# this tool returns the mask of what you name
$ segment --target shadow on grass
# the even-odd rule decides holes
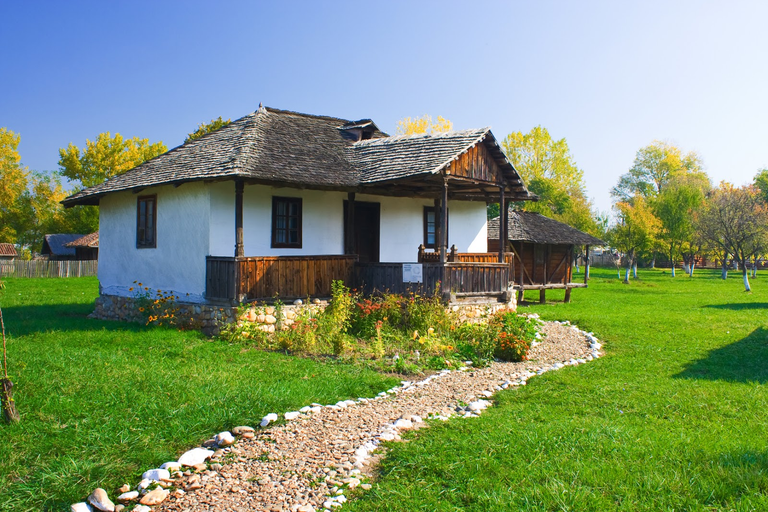
[[[691,363],[681,372],[673,376],[677,378],[715,380],[721,380],[733,382],[753,382],[764,383],[768,382],[768,329],[760,327],[744,338],[721,348],[710,351],[707,357]]]
[[[74,303],[68,304],[3,307],[3,313],[6,332],[18,337],[38,332],[57,331],[129,331],[136,332],[147,328],[143,325],[136,323],[90,319],[86,317],[94,310],[93,304]]]
[[[758,303],[737,303],[717,304],[702,306],[708,308],[719,309],[734,310],[739,311],[739,310],[762,309],[768,309],[768,303],[762,302]]]

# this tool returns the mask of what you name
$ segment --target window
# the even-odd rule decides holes
[[[302,198],[273,197],[272,208],[272,248],[302,248]]]
[[[137,235],[136,244],[137,248],[156,248],[156,195],[151,196],[138,197],[137,212]]]
[[[437,227],[438,227],[435,207],[424,206],[424,247],[436,249],[436,237]]]

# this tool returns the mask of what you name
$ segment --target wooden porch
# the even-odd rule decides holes
[[[206,257],[206,298],[215,301],[224,301],[234,303],[279,298],[283,300],[312,297],[331,297],[331,283],[336,280],[342,280],[348,287],[357,289],[368,295],[385,292],[400,294],[415,293],[425,296],[432,296],[438,289],[444,300],[449,301],[476,298],[486,298],[507,301],[512,269],[509,263],[494,263],[484,254],[478,256],[479,262],[422,263],[422,282],[403,282],[403,263],[357,263],[357,256],[335,255],[328,256],[232,257]]]

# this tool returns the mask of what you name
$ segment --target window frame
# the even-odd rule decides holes
[[[434,206],[424,206],[423,215],[423,243],[426,248],[438,250],[436,236],[438,228],[438,216],[437,218],[438,209]],[[433,244],[428,243],[429,227],[428,213],[433,213],[434,222],[433,220],[434,227],[433,234],[435,241]],[[447,211],[446,216],[448,217],[447,221],[449,221],[449,215]],[[446,245],[448,238],[446,232]],[[446,221],[446,226],[449,224]]]
[[[157,194],[150,195],[140,196],[137,199],[136,227],[136,249],[157,248]],[[145,214],[145,221],[143,226],[141,220],[142,203],[145,203],[151,200],[152,208],[152,225],[151,227],[153,236],[151,240],[147,241],[146,237],[147,223]],[[144,230],[144,235],[142,238],[142,230]]]
[[[303,202],[301,197],[294,197],[272,196],[272,211],[271,234],[271,248],[278,248],[301,249],[303,246]],[[298,205],[297,216],[297,225],[296,229],[297,233],[297,242],[279,242],[278,231],[286,231],[286,241],[290,238],[289,234],[292,229],[287,226],[290,224],[289,220],[292,216],[290,214],[282,215],[278,215],[278,204],[283,203],[289,205],[294,204]],[[278,228],[278,219],[282,217],[286,219],[285,228]]]

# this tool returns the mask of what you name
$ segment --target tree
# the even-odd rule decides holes
[[[685,267],[691,270],[687,272],[692,276],[694,258],[700,253],[701,247],[700,238],[696,236],[694,225],[694,214],[702,204],[706,193],[710,189],[708,178],[704,183],[700,180],[698,175],[688,175],[682,174],[672,178],[654,198],[652,204],[655,215],[661,221],[661,228],[658,238],[663,245],[670,260],[672,277],[675,277],[675,267],[678,256],[683,256]]]
[[[681,175],[698,175],[706,178],[702,170],[702,159],[694,152],[690,152],[684,155],[679,148],[669,143],[657,140],[637,152],[633,165],[628,172],[621,176],[618,183],[611,191],[612,195],[619,201],[629,201],[634,196],[638,194],[647,199],[655,196],[664,190],[665,186],[674,178]]]
[[[217,119],[213,119],[208,123],[201,123],[194,132],[189,133],[187,137],[184,141],[184,143],[187,143],[219,129],[227,125],[231,122],[231,119],[223,120],[220,115]]]
[[[768,168],[764,169],[761,169],[755,177],[754,180],[754,184],[759,190],[763,200],[768,205]]]
[[[452,122],[440,116],[434,122],[430,115],[426,114],[418,118],[407,117],[398,121],[396,131],[397,135],[431,134],[447,132],[451,131],[453,126]]]
[[[166,146],[161,142],[149,143],[148,139],[133,138],[125,139],[118,133],[113,138],[109,132],[98,134],[95,142],[86,139],[86,147],[82,151],[71,142],[67,148],[60,149],[59,174],[74,182],[75,190],[94,186],[131,169],[167,151]],[[65,214],[66,224],[73,232],[88,233],[98,230],[98,206],[76,206],[67,210]]]
[[[597,236],[599,232],[598,222],[591,203],[586,196],[583,172],[576,164],[565,139],[553,140],[547,129],[541,126],[536,126],[529,133],[515,132],[506,136],[502,143],[503,150],[518,172],[530,191],[540,197],[538,202],[525,202],[518,207],[527,211],[535,211]]]
[[[742,187],[736,187],[723,181],[719,187],[710,194],[699,216],[697,227],[702,237],[712,245],[719,248],[723,254],[730,254],[741,267],[746,292],[751,290],[748,278],[747,265],[750,259],[768,247],[768,207],[761,197],[759,189],[753,185]]]
[[[167,151],[167,147],[161,142],[149,144],[148,139],[140,139],[136,137],[129,139],[124,139],[118,132],[113,138],[109,132],[98,134],[96,141],[86,140],[86,147],[82,152],[78,147],[71,143],[65,148],[59,150],[60,158],[59,162],[60,174],[86,188],[94,186],[129,170],[138,165]]]
[[[21,207],[20,200],[26,192],[28,184],[28,170],[20,165],[20,156],[18,152],[18,146],[20,142],[20,136],[3,126],[0,130],[0,242],[17,243],[17,238],[24,219],[24,213]]]
[[[625,255],[626,270],[624,282],[628,283],[631,269],[635,263],[638,253],[651,247],[660,229],[660,223],[643,197],[638,194],[629,201],[618,202],[615,206],[617,213],[617,223],[608,233],[608,239],[611,245]]]

